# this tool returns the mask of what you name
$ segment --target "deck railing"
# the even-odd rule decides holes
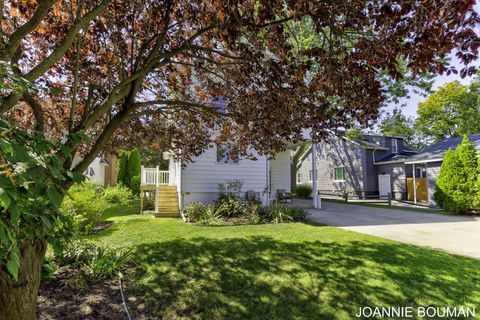
[[[163,171],[158,169],[158,167],[156,168],[148,168],[142,167],[141,176],[141,185],[157,185],[155,186],[164,185],[169,185],[170,181],[169,171]]]

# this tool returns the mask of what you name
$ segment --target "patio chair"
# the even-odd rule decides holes
[[[245,200],[248,201],[254,201],[258,200],[257,194],[256,192],[252,190],[248,190],[247,192],[246,190],[245,196]]]
[[[292,202],[292,193],[288,192],[287,193],[285,189],[277,189],[277,195],[276,195],[278,203],[287,203],[287,200],[289,200],[289,202]]]

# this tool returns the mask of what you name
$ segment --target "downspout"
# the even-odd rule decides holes
[[[267,207],[270,203],[270,191],[271,193],[270,186],[270,169],[269,167],[270,163],[269,163],[270,161],[267,155],[266,156],[266,177],[265,196],[265,204]]]
[[[320,207],[319,200],[318,190],[317,181],[317,171],[316,167],[317,151],[317,146],[315,141],[313,144],[312,142],[312,186],[313,200],[313,204],[314,208],[318,209]]]

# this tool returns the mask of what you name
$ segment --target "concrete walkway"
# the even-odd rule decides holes
[[[453,253],[472,257],[480,259],[480,219],[474,217],[415,212],[404,210],[387,209],[329,202],[324,201],[322,210],[308,209],[307,220],[318,223],[339,227],[344,229],[381,237],[405,243],[438,249]]]

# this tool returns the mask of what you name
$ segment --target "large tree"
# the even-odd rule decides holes
[[[418,105],[417,117],[415,125],[415,129],[423,135],[425,139],[435,142],[448,138],[457,136],[468,135],[480,132],[480,98],[477,79],[470,85],[463,85],[457,81],[450,82],[441,87],[435,92],[428,96],[426,100]]]
[[[53,151],[65,170],[70,168],[74,153],[81,152],[84,158],[72,170],[81,174],[95,157],[113,141],[116,146],[137,141],[152,144],[155,138],[162,148],[175,150],[184,162],[216,142],[227,141],[246,157],[252,148],[263,154],[271,154],[286,147],[286,140],[299,140],[303,128],[312,128],[315,139],[327,131],[354,121],[364,124],[377,116],[379,106],[385,99],[380,78],[385,73],[395,81],[402,77],[397,68],[399,59],[406,60],[410,75],[449,72],[455,69],[443,60],[454,49],[465,66],[476,58],[480,42],[473,28],[479,17],[473,9],[474,0],[445,2],[429,0],[397,1],[338,1],[248,0],[244,1],[134,0],[74,0],[0,1],[0,59],[13,66],[8,77],[27,81],[31,85],[0,89],[0,113],[15,121],[15,131],[33,130],[55,141]],[[0,272],[0,318],[33,318],[35,303],[34,298],[38,285],[39,269],[20,268],[19,274],[8,269],[22,281],[7,280],[8,272]],[[35,233],[27,241],[19,236],[18,229],[33,227],[27,211],[11,213],[4,205],[1,221],[18,250],[0,247],[2,265],[38,266],[44,254],[44,246],[32,246],[32,238],[44,243],[46,233]],[[57,192],[71,184],[74,174],[56,172],[55,184],[49,183],[52,197],[44,200],[58,202]],[[299,24],[314,35],[308,48],[299,45],[297,34]],[[43,187],[40,182],[49,175],[42,175],[33,183]],[[475,70],[467,66],[461,71],[470,75]],[[9,166],[16,167],[13,156],[6,160]]]
[[[405,141],[408,145],[420,148],[424,147],[426,145],[422,139],[417,133],[414,127],[415,122],[414,118],[404,115],[401,108],[397,107],[391,112],[386,112],[380,120],[379,119],[378,129],[380,133],[388,135],[401,136],[405,137]]]

